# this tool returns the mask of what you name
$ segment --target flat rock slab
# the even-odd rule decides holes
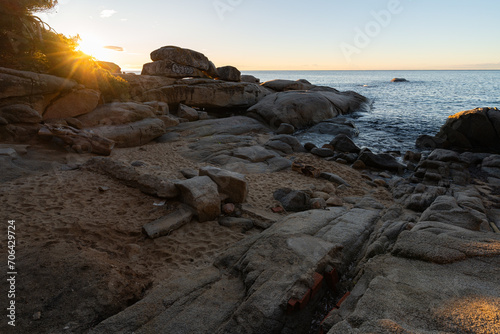
[[[167,235],[173,231],[177,229],[190,222],[194,215],[193,210],[186,205],[181,205],[176,211],[166,216],[160,218],[152,222],[148,223],[143,226],[143,230],[146,235],[152,239]]]
[[[195,209],[197,215],[200,222],[215,220],[221,213],[221,204],[217,184],[212,181],[209,176],[198,176],[190,179],[176,182],[175,184],[180,191],[183,202]]]

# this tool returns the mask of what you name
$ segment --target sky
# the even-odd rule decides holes
[[[163,46],[173,45],[202,52],[217,66],[232,65],[243,71],[268,70],[355,70],[500,69],[500,27],[498,20],[500,1],[484,0],[355,0],[348,1],[330,0],[142,0],[59,0],[58,7],[38,15],[55,30],[68,36],[79,34],[81,38],[81,49],[101,60],[115,62],[125,70],[141,70],[144,63],[150,62],[150,53]]]

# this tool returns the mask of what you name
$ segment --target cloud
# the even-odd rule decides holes
[[[101,10],[100,17],[103,18],[108,18],[112,16],[118,12],[114,10],[103,10],[102,12]]]
[[[124,48],[119,46],[105,46],[102,48],[109,49],[114,51],[123,52],[124,50]]]

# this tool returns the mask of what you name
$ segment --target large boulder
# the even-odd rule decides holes
[[[100,96],[100,92],[95,90],[87,89],[78,89],[72,91],[53,102],[46,110],[43,115],[44,120],[51,119],[68,118],[86,114],[90,112],[96,108],[99,102]]]
[[[229,110],[238,109],[245,110],[254,105],[271,92],[256,84],[245,83],[241,82],[237,83],[206,79],[191,80],[187,79],[178,81],[173,85],[160,87],[144,92],[142,99],[144,101],[160,101],[168,103],[171,109],[176,109],[180,103],[195,107],[204,108],[208,110]]]
[[[287,123],[292,125],[297,128],[304,128],[335,117],[342,114],[346,114],[358,110],[367,99],[358,94],[352,92],[318,91],[310,91],[289,91],[272,94],[265,97],[260,102],[248,109],[248,115],[264,122],[273,127],[279,127],[281,123]]]
[[[141,146],[161,136],[165,133],[165,124],[161,119],[155,118],[146,118],[136,122],[119,125],[112,125],[91,127],[86,129],[100,136],[114,141],[116,143],[116,147],[130,147]]]
[[[279,92],[294,90],[309,90],[316,86],[303,79],[295,81],[289,80],[277,79],[275,80],[267,81],[261,84],[263,86],[274,91]]]
[[[74,114],[84,113],[94,109],[97,103],[93,97],[96,93],[94,91],[81,103],[72,98],[81,93],[82,90],[75,81],[69,80],[54,76],[25,71],[21,71],[0,67],[0,107],[15,105],[25,105],[33,110],[37,111],[40,115],[44,115],[49,107],[51,113]],[[33,125],[28,126],[22,125],[26,121],[18,122],[14,118],[24,118],[27,109],[24,109],[23,116],[14,117],[11,113],[7,122],[0,119],[0,124],[10,123],[8,129],[3,127],[0,131],[4,134],[0,134],[4,139],[8,137],[15,141],[24,141],[33,135]],[[66,103],[68,99],[72,99],[77,104]],[[84,89],[83,96],[90,92]],[[49,112],[48,116],[53,117]],[[59,118],[56,114],[55,117]]]
[[[141,101],[145,102],[154,100],[148,100],[144,98],[144,93],[152,90],[160,88],[165,86],[172,85],[178,80],[174,78],[163,77],[159,76],[143,75],[130,74],[129,73],[125,74],[117,75],[129,83],[129,90],[131,98],[137,101]]]
[[[148,118],[155,117],[155,110],[153,107],[143,104],[132,102],[115,102],[113,103],[105,104],[86,114],[78,117],[84,127],[92,127],[100,125],[118,125],[135,122]]]
[[[391,155],[386,153],[376,154],[367,149],[365,149],[360,152],[359,159],[367,166],[372,167],[377,169],[395,171],[399,172],[403,172],[406,167],[400,163]]]
[[[202,70],[189,66],[182,65],[166,60],[159,60],[154,62],[144,64],[141,75],[163,76],[171,78],[178,78],[193,77],[202,78],[207,77]]]
[[[217,69],[218,77],[220,80],[236,82],[240,82],[241,80],[241,73],[236,67],[230,66],[225,66],[223,67],[218,67]]]
[[[500,152],[500,110],[497,108],[478,108],[471,110],[463,111],[449,117],[445,124],[441,128],[436,137],[445,140],[447,144],[452,147],[464,150],[487,151]]]
[[[61,92],[67,92],[77,87],[78,85],[75,81],[69,80],[54,76],[25,71],[21,71],[0,67],[0,98],[1,104],[6,105],[1,99],[14,98],[33,98],[51,94],[57,94]]]
[[[14,123],[41,123],[42,119],[41,115],[35,110],[28,105],[22,104],[16,104],[12,105],[8,105],[0,108],[0,124],[3,125]]]
[[[199,52],[174,46],[166,46],[151,52],[151,59],[155,62],[160,61],[164,61],[184,67],[196,69],[205,73],[211,77],[217,77],[217,72],[215,67],[213,64],[206,56]],[[188,77],[193,75],[186,75],[183,77]]]

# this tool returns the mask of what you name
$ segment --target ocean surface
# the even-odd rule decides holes
[[[377,152],[415,150],[415,142],[418,136],[424,134],[435,135],[449,116],[461,111],[482,107],[500,107],[500,71],[242,71],[242,74],[251,74],[264,81],[276,79],[287,79],[292,80],[305,79],[313,84],[332,87],[342,91],[352,90],[371,99],[371,111],[350,115],[360,132],[359,137],[353,139],[360,147],[365,146]],[[303,142],[309,141],[319,145],[328,143],[333,139],[330,135],[312,134],[303,134],[298,137]],[[390,80],[396,77],[408,79],[408,82],[394,83]]]

